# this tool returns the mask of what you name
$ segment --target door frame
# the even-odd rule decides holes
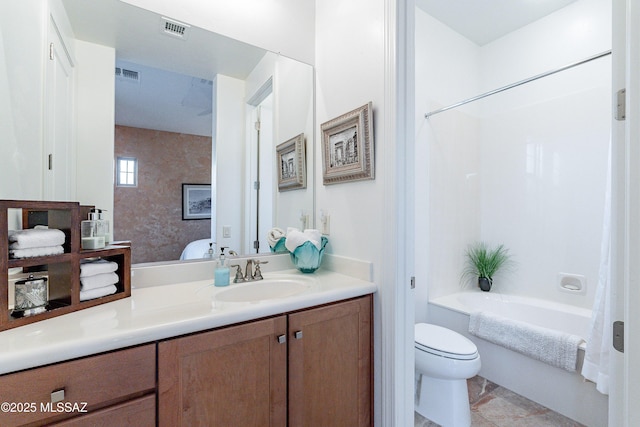
[[[626,116],[624,121],[613,120],[612,132],[613,148],[613,189],[612,224],[613,236],[612,249],[613,265],[611,295],[612,320],[624,320],[624,353],[611,349],[611,390],[609,406],[609,426],[640,426],[640,407],[636,404],[640,399],[640,366],[633,362],[640,353],[640,335],[634,333],[640,329],[640,317],[633,315],[635,303],[640,301],[640,210],[640,72],[640,8],[636,0],[613,0],[613,73],[612,98],[615,106],[616,92],[623,87],[626,91]]]

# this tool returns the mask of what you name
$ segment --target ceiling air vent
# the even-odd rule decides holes
[[[187,39],[190,26],[187,24],[164,17],[162,17],[162,32],[167,35],[168,35],[185,40]]]
[[[139,83],[140,79],[140,75],[138,71],[135,71],[119,67],[115,68],[115,76],[121,80],[137,83]]]

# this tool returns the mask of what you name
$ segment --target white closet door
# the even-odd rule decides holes
[[[63,41],[52,17],[49,23],[47,61],[45,83],[45,99],[44,174],[44,199],[49,200],[73,200],[75,196],[75,148],[73,136],[73,98],[74,90],[73,67]]]

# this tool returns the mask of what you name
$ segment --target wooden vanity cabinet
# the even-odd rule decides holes
[[[158,343],[158,382],[159,426],[175,427],[208,426],[226,426],[261,427],[286,425],[286,368],[287,350],[286,341],[276,338],[286,336],[286,316],[276,317],[166,341]]]
[[[372,296],[365,297],[299,312],[289,315],[289,331],[290,335],[288,372],[289,398],[289,426],[321,427],[344,426],[361,427],[373,425],[372,416]]]
[[[3,405],[3,409],[0,413],[0,427],[18,426],[48,426],[52,425],[69,426],[154,426],[156,419],[156,344],[146,345],[78,359],[0,376],[0,387]]]
[[[264,427],[289,426],[329,427],[344,426],[355,427],[372,425],[372,329],[371,325],[372,297],[368,296],[230,327],[165,341],[158,344],[158,382],[159,426],[226,426],[234,425]]]

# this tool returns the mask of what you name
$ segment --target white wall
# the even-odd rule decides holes
[[[230,1],[184,0],[178,2],[171,0],[122,0],[127,3],[215,32],[313,65],[314,57],[314,10],[315,2],[311,0],[238,0]]]
[[[313,68],[308,65],[279,55],[275,67],[275,74],[274,87],[276,95],[275,102],[275,132],[274,151],[276,146],[302,133],[305,135],[307,188],[281,192],[277,191],[277,174],[275,169],[273,175],[275,181],[273,186],[276,192],[275,203],[276,210],[274,224],[286,230],[287,227],[301,227],[300,216],[301,211],[310,218],[310,228],[313,224],[314,166],[314,107]]]
[[[82,178],[76,180],[76,190],[77,200],[86,205],[91,205],[107,210],[106,217],[112,222],[111,231],[113,233],[114,185],[114,121],[115,113],[114,108],[115,86],[114,81],[115,49],[87,42],[76,40],[75,47],[77,64],[76,71],[77,94],[76,103],[77,168],[77,176]]]
[[[504,243],[510,250],[516,262],[513,271],[497,277],[494,290],[546,298],[590,308],[597,282],[610,122],[609,87],[610,59],[602,59],[466,106],[434,116],[427,121],[421,115],[430,110],[540,73],[610,49],[611,18],[609,2],[602,0],[582,0],[483,47],[474,46],[418,9],[416,66],[417,82],[416,110],[417,166],[427,164],[431,169],[415,179],[428,182],[428,190],[416,193],[416,215],[421,215],[429,222],[417,234],[417,251],[421,239],[430,242],[422,256],[430,262],[418,272],[420,290],[416,295],[416,320],[424,320],[427,299],[459,290],[464,250],[468,243],[481,239],[493,244]],[[581,274],[587,276],[588,290],[587,295],[570,295],[556,290],[558,272]],[[446,95],[447,90],[465,95],[453,98]],[[461,68],[470,74],[461,76]]]
[[[385,253],[394,253],[397,242],[406,236],[395,236],[387,241],[388,231],[396,228],[396,221],[387,213],[393,209],[394,194],[388,193],[395,180],[395,169],[391,164],[395,158],[395,140],[387,139],[386,116],[394,113],[385,109],[388,94],[394,91],[386,80],[388,67],[385,34],[388,22],[388,6],[396,3],[383,0],[324,0],[316,2],[316,146],[315,150],[316,218],[320,209],[330,216],[330,232],[327,252],[373,262],[373,278],[379,288],[374,309],[375,375],[375,425],[383,425],[383,418],[393,426],[394,409],[402,413],[403,408],[395,408],[394,370],[399,363],[389,351],[395,341],[394,333],[403,334],[403,326],[381,338],[382,321],[394,326],[394,313],[381,308],[391,305],[396,286],[394,278],[396,259],[384,259]],[[360,181],[324,186],[322,180],[321,124],[369,102],[373,103],[375,151],[375,180]],[[389,296],[386,303],[382,301],[383,295]]]
[[[43,193],[43,148],[44,68],[46,32],[48,19],[45,2],[34,0],[16,2],[3,1],[0,5],[0,132],[1,136],[0,151],[0,199],[22,199],[41,200]]]
[[[239,253],[246,253],[241,249],[243,238],[244,193],[242,186],[245,175],[244,165],[245,151],[245,135],[244,131],[245,119],[245,108],[244,99],[246,88],[245,81],[222,75],[217,75],[213,83],[214,114],[213,123],[212,150],[212,186],[218,194],[211,194],[216,203],[212,210],[215,214],[215,219],[212,218],[212,227],[216,229],[211,231],[216,240],[218,252],[220,247],[225,246]],[[222,226],[231,226],[231,238],[223,238]],[[228,207],[238,207],[232,210]]]
[[[416,242],[415,246],[416,270],[415,312],[417,321],[426,321],[426,303],[429,291],[433,295],[452,292],[459,287],[459,259],[451,255],[463,253],[470,238],[479,238],[479,201],[477,171],[479,160],[478,145],[473,143],[480,127],[476,119],[464,110],[453,110],[428,120],[424,119],[424,114],[478,93],[479,79],[477,71],[480,59],[479,47],[417,8],[416,13],[416,80],[415,84],[416,160],[415,174],[416,190]]]

